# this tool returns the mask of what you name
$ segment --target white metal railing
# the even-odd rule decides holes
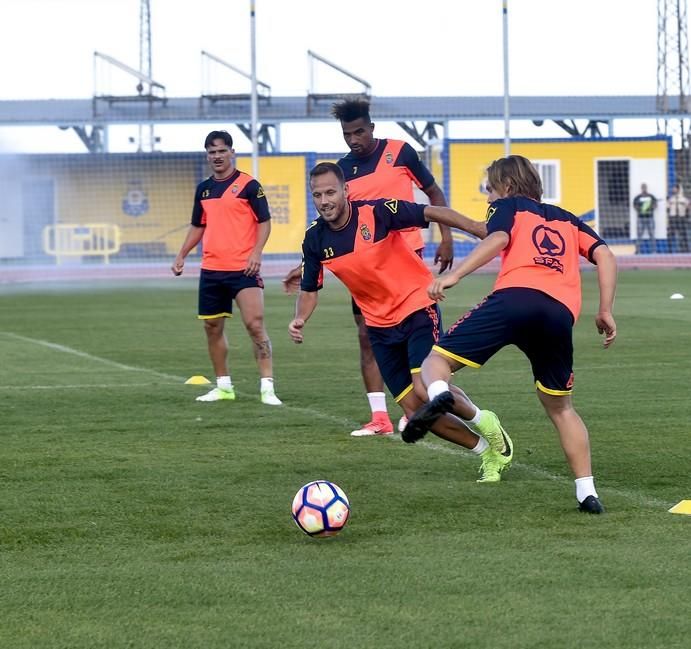
[[[93,223],[91,224],[59,224],[46,226],[43,230],[43,247],[45,253],[56,257],[57,263],[61,263],[61,257],[103,256],[105,263],[109,263],[109,256],[119,253],[121,240],[120,229],[116,224]]]

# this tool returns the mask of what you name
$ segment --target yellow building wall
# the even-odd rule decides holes
[[[267,254],[291,253],[300,252],[307,219],[306,184],[306,160],[303,154],[293,156],[270,156],[260,157],[258,161],[258,176],[265,190],[272,217],[271,235],[264,250]],[[251,158],[238,156],[237,161],[238,168],[247,173],[252,174]]]
[[[122,155],[33,156],[26,176],[53,179],[55,222],[61,224],[107,223],[117,225],[121,229],[122,245],[129,247],[129,255],[172,255],[179,249],[189,226],[195,188],[200,180],[209,174],[203,155],[182,154]],[[578,216],[594,211],[596,201],[595,168],[597,159],[658,159],[666,161],[668,156],[668,140],[645,139],[631,140],[536,141],[512,143],[512,151],[534,160],[560,160],[560,205]],[[315,213],[307,188],[308,165],[324,160],[334,161],[333,154],[266,155],[259,158],[259,178],[265,189],[273,217],[272,233],[265,251],[269,254],[299,253],[307,222]],[[479,220],[485,217],[487,196],[480,190],[485,182],[485,170],[491,161],[503,155],[503,142],[451,142],[446,145],[446,157],[437,148],[430,151],[429,166],[438,184],[444,186],[444,163],[448,164],[447,199],[452,207]],[[251,157],[239,156],[236,163],[240,169],[251,173]],[[438,240],[436,227],[427,235]]]
[[[190,223],[195,189],[200,180],[210,174],[202,157],[171,155],[167,156],[143,157],[93,156],[69,156],[39,162],[33,169],[34,175],[53,178],[55,190],[55,219],[57,224],[85,224],[104,223],[117,225],[121,232],[121,245],[141,249],[141,254],[175,254],[183,241]],[[306,193],[306,163],[304,155],[261,157],[259,161],[259,177],[264,187],[272,214],[272,231],[264,253],[293,253],[299,251],[306,225],[307,214]],[[251,174],[251,158],[244,156],[237,158],[237,167]]]
[[[533,160],[560,160],[560,182],[561,196],[558,205],[578,216],[594,210],[596,198],[595,176],[596,160],[614,158],[619,159],[656,158],[666,160],[668,156],[667,140],[595,140],[512,142],[511,153],[521,155]],[[484,219],[487,207],[487,196],[480,190],[486,182],[486,169],[493,160],[504,156],[504,142],[449,142],[448,147],[449,181],[448,198],[452,207],[478,220]]]
[[[193,161],[176,158],[149,160],[145,158],[138,160],[100,157],[84,165],[82,160],[54,167],[56,221],[60,223],[81,224],[106,223],[120,227],[122,245],[138,245],[152,253],[177,251],[185,236],[190,219],[195,188],[198,181],[197,172],[198,166]],[[125,211],[140,208],[142,213],[135,216]],[[131,198],[140,198],[133,203]]]

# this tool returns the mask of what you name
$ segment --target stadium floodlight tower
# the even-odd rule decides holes
[[[307,114],[312,115],[318,112],[324,112],[318,110],[318,103],[325,100],[329,101],[355,97],[364,97],[369,98],[371,94],[371,86],[368,82],[356,75],[348,71],[311,50],[307,50],[308,63],[309,69],[309,89],[307,93]],[[330,71],[334,71],[342,77],[346,77],[361,87],[357,92],[316,92],[318,72],[319,69],[318,64],[322,64],[321,69],[326,69]]]
[[[95,85],[93,99],[93,116],[100,120],[104,119],[102,108],[103,103],[109,108],[114,104],[121,102],[147,102],[150,113],[154,102],[160,102],[165,105],[167,101],[165,94],[165,86],[139,71],[106,54],[94,51],[94,73]],[[110,74],[102,75],[99,63],[105,63],[137,79],[137,95],[119,94],[108,91],[103,93],[101,87],[103,77],[109,78]],[[144,111],[137,111],[140,116],[140,129],[145,123],[150,125],[153,130],[153,118]],[[138,145],[138,151],[145,151],[141,136]],[[153,139],[150,144],[153,145]]]
[[[202,99],[210,103],[212,107],[227,101],[231,104],[245,103],[251,100],[251,94],[245,89],[240,89],[236,92],[229,92],[227,87],[219,93],[217,86],[219,82],[214,74],[216,68],[220,67],[229,70],[244,79],[251,81],[252,75],[217,56],[203,49],[201,53],[202,65]],[[259,153],[276,152],[280,147],[280,133],[278,125],[274,123],[262,123],[257,128],[258,149]],[[259,102],[269,105],[271,100],[271,85],[257,79],[256,83]],[[251,125],[245,121],[241,121],[235,124],[248,139],[252,140]],[[226,84],[229,79],[223,78],[222,83]],[[204,109],[205,114],[211,112]]]
[[[689,75],[687,15],[687,0],[658,0],[658,27],[657,42],[658,46],[657,65],[657,110],[666,116],[658,121],[658,133],[672,135],[674,146],[678,146],[678,166],[679,180],[685,183],[689,182],[689,132],[687,116],[689,112]]]
[[[331,117],[323,100],[333,101],[358,97],[371,98],[371,84],[365,80],[311,50],[307,50],[309,70],[309,89],[307,93],[307,116]],[[449,131],[447,121],[424,117],[421,111],[420,119],[425,121],[421,129],[414,119],[407,121],[396,120],[393,116],[397,113],[392,106],[379,102],[371,106],[371,117],[385,120],[391,119],[402,129],[418,144],[425,149],[425,156],[429,159],[432,154],[432,149],[442,141],[436,128],[441,127],[445,133]],[[360,88],[349,92],[316,92],[318,73],[321,69],[340,75],[339,81],[346,77]]]
[[[139,69],[134,68],[106,54],[94,51],[94,80],[93,115],[95,120],[102,122],[106,120],[104,115],[113,104],[120,102],[128,102],[133,104],[132,109],[127,112],[134,117],[139,126],[139,134],[137,144],[137,152],[152,151],[159,139],[154,136],[154,126],[153,107],[156,102],[166,106],[165,86],[152,78],[150,0],[141,0],[140,11],[140,36]],[[119,84],[116,91],[110,87],[103,89],[103,85],[113,82],[110,73],[114,68],[125,73],[128,83],[132,81],[128,77],[134,77],[137,81],[135,95],[118,92],[123,86]],[[143,109],[135,106],[143,102],[149,105]],[[148,127],[148,136],[144,136],[145,127]],[[102,66],[106,63],[108,67],[103,71]],[[136,138],[130,138],[130,142],[134,143]],[[108,108],[102,111],[104,105]]]
[[[151,23],[151,13],[150,0],[140,0],[139,66],[139,71],[145,77],[151,79],[152,75]],[[139,123],[138,134],[138,151],[140,152],[144,150],[153,151],[155,147],[154,125],[152,121],[148,126],[148,136],[146,142],[144,142],[144,125]],[[144,85],[140,79],[137,89],[138,93],[142,94],[144,90]]]
[[[319,107],[319,102],[345,99],[357,97],[363,97],[369,99],[371,95],[371,87],[370,83],[311,50],[307,50],[309,69],[309,89],[307,95],[307,114],[312,115],[324,112]],[[346,77],[360,86],[359,90],[348,92],[316,92],[318,71],[325,68]],[[396,123],[413,139],[422,146],[427,146],[430,142],[438,139],[436,128],[442,124],[437,121],[428,121],[421,130],[414,121],[409,122],[397,121]],[[376,114],[382,107],[372,105],[372,112]]]

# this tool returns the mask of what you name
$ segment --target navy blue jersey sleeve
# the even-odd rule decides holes
[[[320,290],[323,285],[323,271],[320,254],[318,238],[316,234],[317,221],[314,221],[307,230],[302,245],[302,271],[300,287],[302,291],[313,292]]]
[[[499,199],[491,203],[488,208],[486,218],[488,235],[498,231],[506,232],[510,237],[514,222],[516,211],[515,203],[513,199],[507,198],[505,199]]]
[[[586,258],[593,264],[593,253],[595,249],[601,245],[606,245],[606,243],[592,228],[579,219],[574,217],[577,223],[578,231],[578,237],[579,253]]]
[[[378,223],[384,226],[386,230],[399,230],[413,227],[426,228],[429,226],[429,222],[425,220],[424,213],[425,205],[394,199],[379,199],[374,202],[374,214]]]
[[[417,153],[410,144],[406,143],[402,146],[394,166],[403,166],[407,168],[418,186],[422,189],[426,189],[435,183],[434,177],[422,161]]]
[[[201,202],[201,196],[203,189],[204,183],[200,183],[197,187],[195,193],[192,213],[191,222],[192,225],[198,227],[204,227],[204,224],[202,222],[203,212],[203,208]]]
[[[269,207],[263,187],[256,179],[252,179],[247,184],[240,195],[247,199],[259,223],[270,220],[270,214]]]

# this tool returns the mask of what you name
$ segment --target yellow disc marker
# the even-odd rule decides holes
[[[669,513],[691,515],[691,500],[682,500],[674,506],[668,510]]]
[[[186,380],[184,384],[199,385],[209,384],[212,382],[205,377],[200,375],[195,375]]]

